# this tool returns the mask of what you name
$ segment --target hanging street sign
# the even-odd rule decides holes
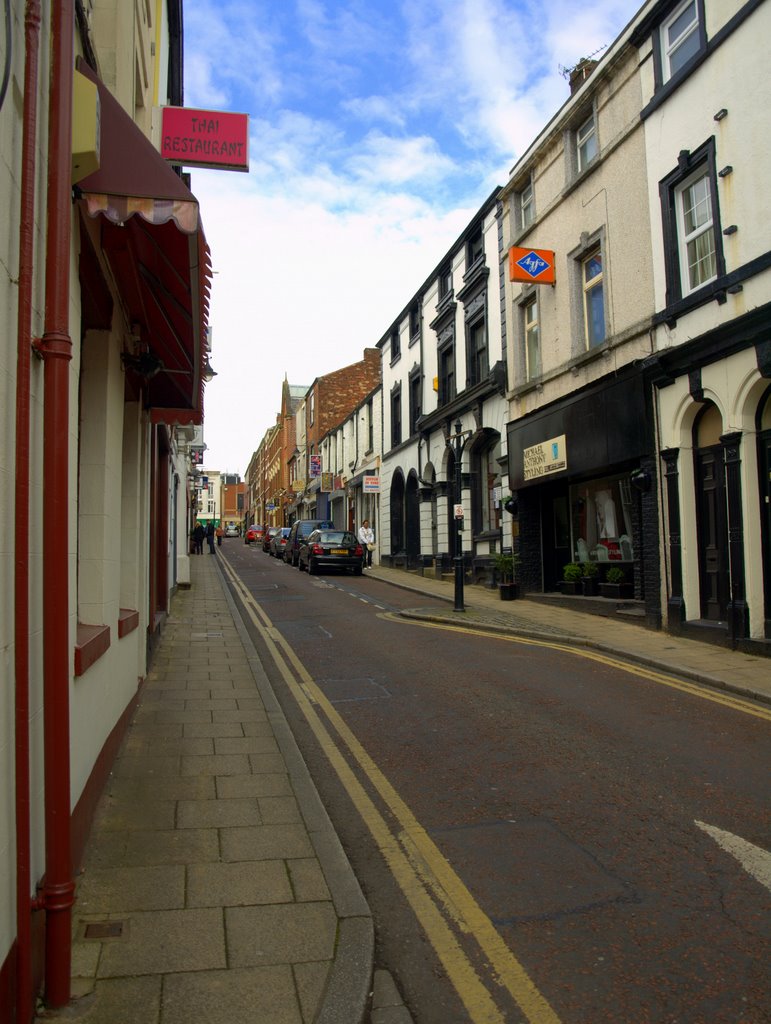
[[[509,251],[509,264],[510,280],[541,284],[553,284],[555,280],[555,255],[553,250],[541,250],[512,246]]]
[[[249,118],[247,114],[167,106],[161,108],[161,129],[160,152],[162,157],[171,163],[180,166],[195,166],[226,170],[249,171]]]

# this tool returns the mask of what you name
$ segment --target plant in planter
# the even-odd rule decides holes
[[[607,572],[604,580],[600,585],[600,592],[601,596],[615,599],[630,598],[633,596],[633,587],[631,583],[625,581],[625,574],[623,570],[617,567],[611,567]]]
[[[583,573],[581,564],[576,562],[566,564],[563,568],[563,579],[562,590],[563,594],[571,594],[573,595],[582,593],[582,579]]]
[[[587,561],[582,563],[582,591],[585,596],[596,596],[599,592],[599,567],[597,563],[593,561]]]
[[[494,562],[499,588],[500,600],[514,600],[518,595],[518,585],[515,581],[515,569],[519,562],[518,557],[512,553],[505,552],[494,554]]]

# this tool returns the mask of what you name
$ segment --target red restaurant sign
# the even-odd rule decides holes
[[[248,171],[248,114],[200,110],[182,107],[162,107],[161,156],[172,164],[244,171]]]

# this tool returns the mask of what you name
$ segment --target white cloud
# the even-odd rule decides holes
[[[553,0],[548,6],[534,0],[406,0],[397,8],[368,0],[298,0],[294,9],[265,0],[186,0],[186,102],[192,106],[245,110],[251,113],[251,172],[247,175],[193,170],[193,190],[199,198],[216,274],[212,287],[213,363],[218,375],[206,391],[207,467],[244,473],[251,455],[278,412],[284,374],[292,384],[310,384],[315,377],[360,359],[364,348],[376,344],[495,186],[506,182],[510,167],[568,97],[568,85],[558,71],[613,39],[628,14],[627,0]]]
[[[428,136],[408,138],[397,138],[374,131],[363,139],[357,150],[346,163],[348,167],[358,179],[378,185],[381,189],[410,182],[419,183],[424,188],[431,185],[454,170],[454,163],[441,152],[435,140]]]

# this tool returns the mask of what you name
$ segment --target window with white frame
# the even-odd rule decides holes
[[[684,296],[717,277],[717,261],[710,176],[706,167],[702,167],[675,189],[675,207],[677,223],[677,236],[680,267],[681,291]]]
[[[710,300],[713,290],[705,286],[719,279],[726,271],[723,251],[715,163],[716,142],[711,138],[694,152],[680,151],[677,165],[659,184],[663,223],[664,256],[667,285],[666,301],[669,308],[686,298],[691,304]]]
[[[697,0],[684,0],[660,27],[660,45],[662,74],[663,80],[667,81],[691,60],[701,49],[701,41],[699,17],[699,6]]]
[[[537,295],[533,295],[522,308],[525,360],[525,374],[527,382],[533,380],[541,375],[541,359],[538,299]]]
[[[605,339],[605,314],[603,280],[603,257],[599,247],[581,260],[581,282],[583,297],[584,336],[587,350],[602,343]]]
[[[594,112],[579,126],[576,132],[576,145],[577,167],[579,173],[586,169],[598,154],[598,144]]]
[[[532,182],[531,178],[517,195],[520,228],[523,230],[533,222],[535,216],[534,195]]]

